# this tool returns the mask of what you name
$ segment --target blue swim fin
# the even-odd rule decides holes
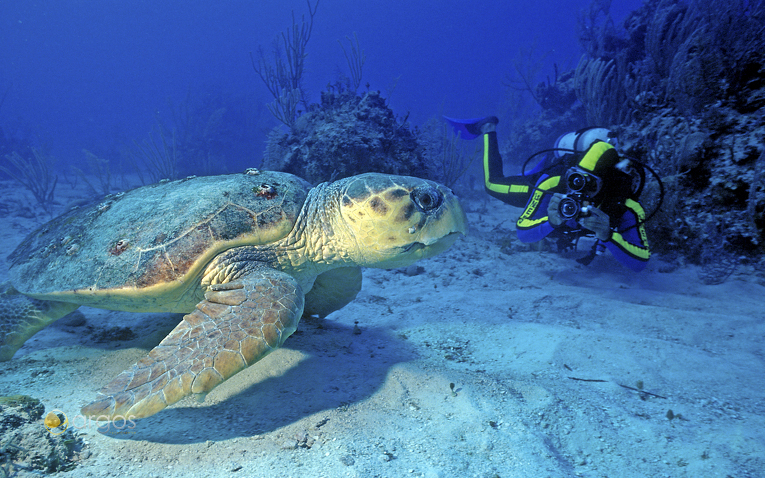
[[[443,116],[446,121],[451,125],[455,132],[455,134],[459,134],[462,139],[470,140],[482,135],[481,127],[485,124],[489,123],[498,124],[498,118],[493,116],[470,119],[457,119]]]

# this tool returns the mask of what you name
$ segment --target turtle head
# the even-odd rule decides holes
[[[453,244],[458,237],[467,233],[467,222],[465,214],[456,197],[451,190],[437,183],[419,178],[372,173],[368,173],[338,181],[340,219],[351,232],[355,243],[352,251],[348,251],[356,264],[369,267],[390,268],[401,267],[411,264],[420,259],[431,257],[444,251]]]

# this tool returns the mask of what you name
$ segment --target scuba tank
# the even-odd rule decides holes
[[[575,132],[571,132],[563,134],[556,140],[554,147],[556,157],[560,157],[566,154],[575,153],[584,153],[591,145],[597,141],[602,141],[617,146],[617,142],[615,134],[607,128],[597,127],[589,127]]]

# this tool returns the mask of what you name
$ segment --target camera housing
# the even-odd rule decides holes
[[[558,211],[561,217],[566,220],[573,219],[577,219],[578,217],[587,215],[587,206],[582,206],[582,201],[589,199],[580,193],[571,193],[562,198],[558,206]]]
[[[566,173],[565,180],[568,193],[575,193],[586,194],[590,196],[595,196],[600,190],[602,186],[602,181],[598,176],[581,170],[577,168],[570,168]]]
[[[561,200],[558,207],[558,211],[561,217],[566,220],[579,218],[588,215],[587,206],[583,206],[583,201],[592,201],[592,197],[596,195],[601,190],[602,181],[599,177],[578,168],[573,167],[566,172],[565,181],[567,193]]]

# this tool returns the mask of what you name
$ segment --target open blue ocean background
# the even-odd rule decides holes
[[[187,103],[211,98],[228,109],[227,127],[238,131],[240,165],[258,165],[261,159],[268,131],[279,123],[264,106],[273,99],[253,69],[250,56],[261,48],[270,51],[273,40],[291,25],[293,11],[297,21],[309,11],[305,0],[257,1],[112,1],[76,0],[61,2],[7,0],[0,9],[0,116],[0,125],[8,135],[27,139],[56,158],[58,169],[83,162],[83,148],[115,162],[120,150],[142,141],[162,122],[168,127]],[[413,127],[441,114],[468,117],[498,113],[508,93],[506,81],[517,61],[540,60],[539,82],[554,76],[556,64],[561,72],[575,67],[582,51],[577,39],[577,20],[590,6],[590,0],[492,1],[423,0],[414,2],[399,0],[360,2],[345,0],[319,0],[307,53],[304,87],[313,102],[317,102],[321,91],[349,70],[339,42],[356,34],[366,57],[362,84],[381,91],[398,117],[407,116]],[[610,12],[617,25],[641,3],[637,0],[611,1]]]

